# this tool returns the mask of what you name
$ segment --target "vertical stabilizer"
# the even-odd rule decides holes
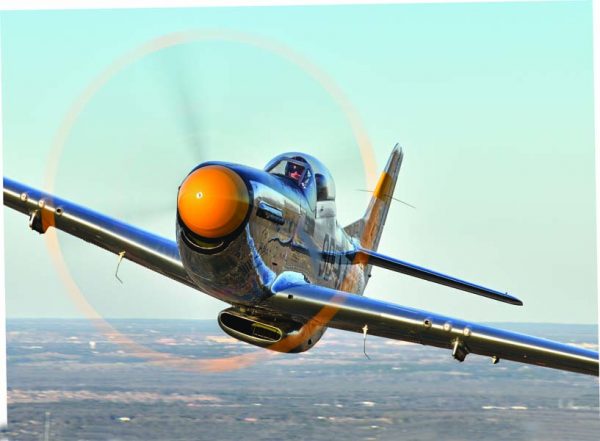
[[[380,177],[366,211],[363,217],[357,221],[345,227],[346,233],[358,240],[363,248],[373,250],[377,250],[390,205],[393,198],[393,195],[403,158],[403,151],[399,144],[396,144]]]

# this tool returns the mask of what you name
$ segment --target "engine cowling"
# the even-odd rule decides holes
[[[232,307],[220,312],[218,318],[219,327],[229,335],[244,342],[268,349],[280,352],[291,352],[296,353],[306,351],[316,344],[323,334],[326,328],[320,326],[308,335],[302,336],[307,330],[302,328],[305,324],[286,318],[269,316],[255,312],[251,313]]]

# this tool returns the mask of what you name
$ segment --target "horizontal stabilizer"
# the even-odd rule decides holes
[[[523,304],[521,300],[511,295],[475,284],[404,261],[386,256],[375,251],[359,248],[356,256],[366,258],[365,263],[412,276],[482,296],[503,302],[521,306]]]

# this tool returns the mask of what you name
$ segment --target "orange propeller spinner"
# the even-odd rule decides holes
[[[241,225],[247,214],[250,204],[248,189],[239,175],[226,167],[218,165],[209,165],[193,171],[185,180],[179,189],[177,206],[180,218],[188,229],[202,237],[213,239],[220,238],[232,233]]]

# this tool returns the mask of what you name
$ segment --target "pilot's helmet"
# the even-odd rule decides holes
[[[285,175],[292,178],[292,175],[297,174],[296,180],[299,180],[306,167],[297,162],[305,162],[302,157],[294,157],[290,158],[295,162],[289,161],[287,162],[285,171]]]

